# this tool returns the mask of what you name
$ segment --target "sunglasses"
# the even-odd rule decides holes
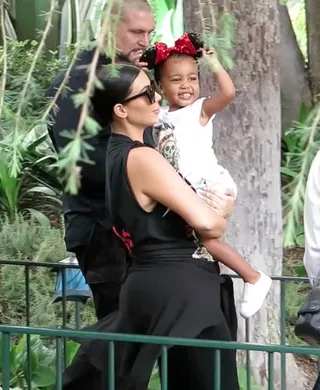
[[[139,98],[144,96],[148,98],[150,104],[151,104],[155,103],[156,97],[155,95],[156,93],[155,89],[153,85],[150,85],[146,90],[136,95],[130,97],[124,100],[122,103],[123,104],[127,103],[131,101]]]

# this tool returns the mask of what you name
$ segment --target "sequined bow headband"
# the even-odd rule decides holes
[[[159,42],[155,43],[156,50],[156,54],[155,65],[156,65],[164,61],[173,53],[179,53],[188,55],[193,56],[197,56],[198,52],[189,38],[188,33],[184,33],[182,37],[175,41],[175,43],[173,47],[169,47],[164,43]]]

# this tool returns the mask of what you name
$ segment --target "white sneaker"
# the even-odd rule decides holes
[[[240,310],[241,317],[248,318],[255,314],[261,307],[265,299],[270,288],[272,283],[272,279],[263,272],[262,271],[258,271],[261,275],[259,279],[255,284],[245,283],[243,291],[243,295]]]

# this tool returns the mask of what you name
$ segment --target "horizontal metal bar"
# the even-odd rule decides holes
[[[80,267],[79,266],[75,264],[61,263],[36,262],[29,261],[1,260],[0,261],[0,265],[20,265],[28,267],[36,267],[59,268],[64,268],[77,269]],[[292,282],[305,282],[306,284],[310,280],[306,277],[292,276],[270,276],[273,280],[277,281]],[[235,279],[237,279],[241,277],[238,275],[233,274],[229,274],[229,276]]]
[[[13,265],[19,266],[32,267],[36,267],[57,268],[62,268],[60,269],[67,268],[77,269],[80,267],[76,264],[62,263],[54,263],[42,262],[24,261],[0,260],[0,265],[10,265],[15,266]]]
[[[2,349],[1,353],[2,357],[2,361],[0,361],[0,363],[2,367],[2,382],[1,384],[4,390],[9,390],[10,386],[10,333],[8,332],[9,333],[4,332],[2,336]]]
[[[260,351],[264,352],[287,353],[305,355],[320,355],[320,348],[291,346],[277,345],[264,345],[249,343],[242,343],[226,341],[219,341],[196,339],[180,338],[176,338],[157,336],[151,336],[131,334],[111,333],[93,332],[77,330],[61,329],[54,329],[30,327],[25,327],[0,325],[0,333],[21,334],[31,334],[49,337],[63,337],[96,340],[103,340],[119,342],[128,342],[166,345],[170,346],[177,345],[181,346],[200,347],[217,349],[240,350]]]

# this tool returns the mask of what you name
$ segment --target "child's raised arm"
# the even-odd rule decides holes
[[[229,75],[225,70],[220,63],[216,54],[215,50],[210,50],[200,49],[203,57],[207,62],[211,70],[218,85],[218,91],[208,98],[204,100],[202,108],[202,115],[211,118],[214,114],[223,110],[232,100],[235,95],[235,88],[233,83]]]

